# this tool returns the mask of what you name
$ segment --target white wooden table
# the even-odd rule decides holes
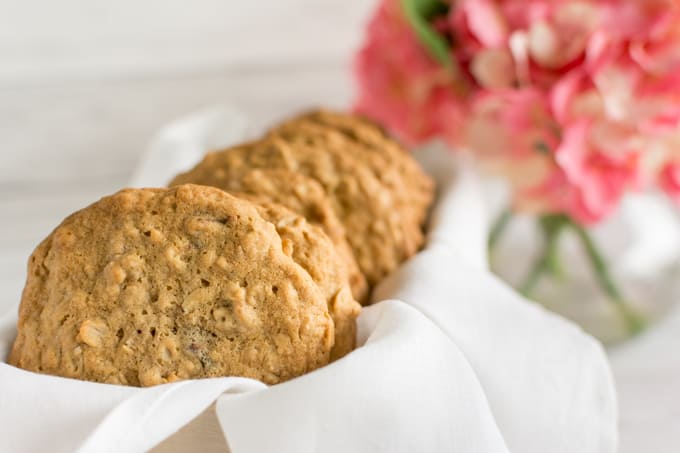
[[[0,289],[0,313],[18,302],[24,279],[26,259],[34,247],[67,214],[126,185],[140,153],[156,130],[163,124],[190,111],[220,103],[234,104],[261,126],[296,110],[315,105],[346,106],[353,96],[348,60],[360,37],[360,30],[373,2],[358,0],[287,0],[258,2],[180,1],[113,2],[73,0],[56,2],[0,0]],[[680,310],[676,310],[667,320],[644,336],[609,352],[620,396],[621,453],[674,453],[680,450]]]

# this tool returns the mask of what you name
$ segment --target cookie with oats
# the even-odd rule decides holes
[[[329,312],[333,320],[335,329],[335,340],[330,359],[335,360],[354,350],[356,335],[356,319],[360,312],[361,306],[353,297],[347,282],[347,272],[345,264],[335,250],[333,244],[323,230],[307,222],[304,218],[280,205],[269,202],[261,197],[244,195],[259,205],[258,210],[261,216],[273,224],[281,238],[283,251],[305,269],[317,284],[328,304]]]
[[[372,165],[381,181],[395,193],[400,206],[411,210],[421,226],[425,222],[434,194],[434,182],[423,170],[408,150],[386,132],[384,128],[367,118],[359,115],[324,109],[317,109],[299,115],[285,121],[272,130],[280,134],[297,134],[304,133],[315,135],[330,130],[342,135],[346,141],[354,146],[345,145],[347,150],[356,152],[368,165]]]
[[[322,246],[307,240],[301,218],[286,213],[284,226],[274,224],[284,221],[255,204],[211,187],[184,185],[168,189],[128,189],[103,199],[68,217],[40,244],[30,258],[27,281],[21,301],[17,336],[10,354],[9,363],[28,370],[73,378],[126,385],[147,386],[184,379],[220,376],[246,376],[274,385],[329,363],[335,339],[333,304],[348,308],[348,319],[355,315],[348,290],[334,280],[335,298],[328,300],[329,289],[317,283],[327,281],[310,273],[308,261],[296,262],[296,255],[323,256]]]
[[[274,169],[262,168],[246,169],[243,173],[233,172],[229,173],[206,167],[200,166],[193,171],[177,176],[169,185],[174,185],[188,183],[213,186],[227,191],[251,194],[281,205],[305,217],[307,221],[322,228],[334,244],[339,255],[346,263],[349,281],[354,297],[360,301],[366,301],[368,290],[367,283],[357,264],[346,237],[345,229],[332,208],[331,201],[319,183],[310,177],[283,169]]]
[[[345,228],[346,236],[359,267],[370,285],[377,283],[406,259],[415,253],[422,243],[422,233],[414,220],[415,216],[407,210],[398,209],[394,194],[379,179],[370,166],[341,147],[327,146],[324,140],[308,139],[302,135],[287,137],[272,134],[265,139],[209,153],[192,169],[176,178],[173,184],[209,177],[214,180],[225,181],[240,179],[242,175],[254,169],[281,169],[304,175],[315,180],[322,186],[330,201],[333,210]]]

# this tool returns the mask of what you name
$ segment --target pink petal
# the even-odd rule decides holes
[[[585,172],[584,168],[586,157],[590,150],[588,139],[591,127],[591,122],[582,120],[563,128],[562,140],[555,152],[555,159],[569,181],[577,183],[583,179]]]
[[[470,71],[478,83],[484,88],[493,88],[497,89],[510,88],[513,84],[515,80],[513,62],[512,57],[506,49],[490,49],[480,51],[474,56],[470,66]]]
[[[663,168],[659,176],[659,182],[660,186],[675,202],[680,204],[680,162],[670,162]]]
[[[495,2],[488,0],[466,0],[461,7],[465,13],[470,31],[481,42],[483,46],[491,48],[498,47],[505,45],[509,35],[509,31],[504,18]]]
[[[552,111],[556,118],[560,122],[566,122],[568,117],[570,106],[573,99],[578,93],[582,85],[583,79],[585,75],[581,70],[574,70],[563,77],[555,84],[550,93],[549,98]]]

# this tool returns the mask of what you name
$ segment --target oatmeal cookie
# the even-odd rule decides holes
[[[353,298],[347,282],[347,273],[345,264],[335,251],[333,244],[320,228],[310,224],[302,217],[282,206],[271,203],[261,197],[251,197],[252,201],[259,204],[259,214],[273,224],[281,238],[283,251],[306,270],[319,287],[327,303],[335,328],[335,341],[331,354],[332,361],[345,355],[354,349],[356,336],[356,320],[362,306]]]
[[[274,385],[329,363],[336,333],[325,291],[288,249],[313,250],[311,243],[303,243],[291,224],[283,236],[255,204],[210,187],[185,185],[167,189],[127,189],[105,198],[65,219],[38,247],[29,260],[27,281],[21,301],[17,336],[8,362],[28,370],[107,383],[147,386],[183,379],[219,376],[246,376]],[[339,288],[338,295],[350,293]],[[342,304],[351,305],[343,295]]]
[[[422,235],[411,213],[397,208],[395,196],[379,179],[365,162],[340,147],[334,146],[325,146],[322,140],[309,140],[301,135],[290,137],[273,134],[265,139],[210,153],[197,166],[176,178],[173,184],[189,181],[211,179],[219,187],[226,185],[226,181],[237,179],[243,174],[256,168],[273,169],[283,169],[310,177],[320,183],[327,195],[333,209],[345,228],[346,236],[361,271],[372,286],[418,250],[422,242]]]
[[[302,174],[282,169],[269,169],[265,168],[245,169],[243,173],[231,172],[226,179],[225,173],[201,167],[194,171],[186,173],[175,178],[170,185],[189,183],[212,186],[229,191],[251,194],[284,206],[306,218],[308,222],[320,226],[332,241],[341,257],[347,265],[348,276],[353,295],[358,301],[366,301],[368,289],[366,280],[359,268],[346,238],[345,229],[332,208],[330,200],[318,182]]]
[[[395,193],[398,202],[402,208],[411,210],[420,226],[424,223],[434,195],[434,183],[406,149],[377,124],[362,116],[324,109],[319,109],[304,113],[286,121],[274,128],[274,132],[282,134],[292,134],[307,133],[315,136],[329,130],[343,135],[345,140],[355,146],[344,146],[349,151],[354,150],[360,158],[365,159],[366,163],[373,166],[380,180]]]

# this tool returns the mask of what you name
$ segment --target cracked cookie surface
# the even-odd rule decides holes
[[[38,247],[29,259],[28,276],[21,302],[17,336],[8,363],[33,371],[107,383],[147,386],[183,379],[219,376],[245,376],[275,384],[328,364],[336,332],[325,293],[306,269],[284,250],[286,239],[302,251],[307,245],[282,236],[256,205],[211,187],[185,185],[167,189],[127,189],[105,198],[68,217]]]
[[[179,183],[208,175],[212,178],[224,181],[240,178],[242,174],[253,169],[281,169],[304,175],[317,181],[323,188],[335,213],[345,228],[346,236],[358,265],[370,285],[377,283],[406,259],[417,251],[422,242],[422,231],[414,232],[413,216],[408,212],[397,209],[394,194],[378,179],[373,170],[360,159],[338,146],[325,146],[323,140],[309,139],[303,136],[285,137],[273,134],[265,139],[209,153],[192,169],[176,178],[172,183]],[[338,138],[338,133],[330,136]]]
[[[347,272],[345,264],[336,252],[332,242],[322,230],[308,223],[304,218],[281,206],[264,200],[260,197],[253,197],[253,201],[259,204],[258,210],[260,214],[274,225],[281,238],[283,251],[305,269],[317,284],[327,302],[329,311],[334,323],[335,331],[335,341],[331,353],[331,360],[335,360],[354,350],[356,338],[356,319],[360,312],[361,306],[353,297],[347,282]]]
[[[349,143],[353,145],[344,147],[350,152],[357,152],[359,157],[363,158],[367,165],[373,166],[379,178],[395,195],[399,208],[411,211],[420,227],[424,222],[434,196],[434,182],[422,169],[406,148],[388,134],[382,127],[365,117],[326,109],[317,109],[299,115],[285,121],[274,128],[273,132],[280,134],[293,134],[322,135],[331,131],[343,136],[343,140],[335,139],[340,143]]]
[[[346,237],[345,229],[332,208],[331,201],[319,183],[310,177],[284,169],[257,168],[251,169],[243,168],[243,172],[225,172],[218,168],[200,166],[191,171],[176,177],[169,185],[175,185],[188,183],[212,186],[228,191],[251,194],[281,205],[305,217],[310,223],[321,227],[334,244],[339,255],[346,263],[349,281],[354,297],[361,302],[367,299],[368,285],[358,266]]]

